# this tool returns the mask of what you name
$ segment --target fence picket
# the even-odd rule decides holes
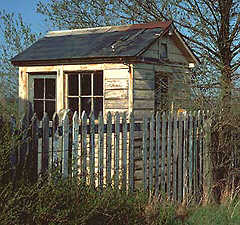
[[[187,200],[186,199],[188,192],[188,176],[189,178],[188,171],[188,148],[189,130],[189,118],[187,114],[186,113],[184,120],[184,135],[183,152],[183,186],[184,184],[183,193],[183,200]]]
[[[38,173],[38,132],[39,124],[38,126],[39,120],[38,122],[37,116],[35,113],[32,119],[31,132],[31,136],[32,154],[31,171],[33,182],[35,182],[37,181]]]
[[[154,114],[152,114],[150,122],[150,127],[149,144],[149,189],[152,193],[153,189],[153,172],[154,156],[154,133],[155,123]]]
[[[143,139],[142,137],[143,141],[143,181],[144,191],[146,192],[148,188],[147,171],[147,147],[148,131],[148,119],[145,115],[144,119],[143,128]]]
[[[162,136],[161,153],[161,190],[164,194],[165,192],[165,186],[166,182],[165,175],[165,166],[166,168],[165,162],[166,156],[165,158],[166,153],[166,149],[167,145],[166,141],[167,127],[166,115],[165,112],[163,112],[162,117]]]
[[[73,117],[73,123],[72,132],[73,130],[72,137],[72,149],[73,165],[73,176],[77,176],[78,174],[78,160],[79,162],[78,148],[79,140],[78,142],[79,136],[79,117],[77,111],[75,111]]]
[[[160,171],[159,173],[160,167],[159,169],[160,163],[159,164],[160,156],[160,126],[161,126],[160,119],[160,114],[161,113],[157,112],[156,117],[156,150],[155,167],[155,193],[157,197],[159,194],[159,179]]]
[[[42,154],[41,173],[46,173],[49,167],[49,119],[47,113],[44,113],[43,119],[42,122],[43,135],[42,140]]]
[[[178,118],[176,113],[174,113],[173,118],[173,198],[176,202],[177,200],[177,163],[179,151],[178,142]]]
[[[171,197],[171,180],[172,164],[172,114],[173,113],[169,112],[168,119],[168,135],[167,152],[167,195],[170,200]]]
[[[82,130],[81,135],[81,176],[84,183],[86,183],[87,171],[87,116],[85,111],[83,111],[81,121],[81,126]]]
[[[89,154],[90,162],[89,169],[90,167],[90,183],[91,187],[95,187],[95,117],[93,111],[90,115],[90,150]]]
[[[120,114],[117,112],[116,111],[115,118],[115,129],[114,146],[114,186],[116,190],[119,186],[119,150],[120,134]]]
[[[110,112],[108,112],[107,117],[107,147],[106,145],[107,149],[106,167],[106,173],[107,185],[110,186],[111,186],[111,180],[112,158],[112,116]]]
[[[133,111],[130,115],[130,123],[129,142],[129,191],[133,192],[134,188],[134,116]]]
[[[126,190],[127,180],[127,117],[126,113],[123,113],[122,120],[122,189],[125,190]]]
[[[58,130],[59,122],[59,118],[56,112],[55,112],[53,116],[53,120],[52,125],[53,129],[52,136],[52,163],[51,168],[54,169],[58,166],[59,162],[58,160],[59,142]]]
[[[198,196],[197,195],[198,188],[197,179],[198,174],[197,169],[197,160],[198,162],[197,157],[198,157],[197,152],[198,151],[197,146],[197,135],[198,135],[197,131],[198,121],[197,114],[198,113],[194,112],[193,117],[193,195],[195,196],[195,200],[196,200]]]
[[[178,142],[179,146],[178,169],[178,201],[181,202],[182,202],[183,198],[183,165],[183,150],[184,152],[183,143],[183,117],[182,112],[179,116],[179,131]]]
[[[65,110],[62,122],[63,130],[63,140],[62,157],[62,169],[63,177],[66,178],[68,177],[69,165],[68,166],[69,160],[69,123],[68,112],[66,111]]]
[[[104,149],[104,125],[103,116],[102,112],[100,112],[98,118],[98,155],[98,167],[99,179],[98,184],[99,182],[99,186],[102,190],[103,186],[103,178],[104,158],[104,153],[103,155]]]
[[[193,150],[194,152],[193,145],[193,117],[191,113],[190,112],[189,119],[189,192],[190,196],[192,195],[193,187]]]

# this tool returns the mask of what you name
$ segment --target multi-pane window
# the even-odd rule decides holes
[[[88,116],[92,110],[93,111],[96,118],[101,110],[102,112],[103,110],[103,72],[101,71],[98,71],[94,72],[90,72],[72,73],[68,74],[68,108],[72,110],[72,111],[76,111],[81,113],[81,115],[84,110]]]
[[[53,76],[52,78],[46,77],[35,76],[33,79],[33,104],[34,112],[36,112],[38,119],[41,120],[43,116],[44,112],[47,112],[50,120],[51,120],[56,109],[56,78]]]

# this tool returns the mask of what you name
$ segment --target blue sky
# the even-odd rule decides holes
[[[40,32],[45,32],[47,29],[46,25],[44,23],[43,17],[35,12],[36,5],[38,1],[39,0],[1,0],[0,9],[1,10],[5,9],[5,10],[9,12],[13,12],[16,14],[21,13],[25,22],[29,24],[31,24],[33,31]],[[47,2],[49,0],[43,0]]]

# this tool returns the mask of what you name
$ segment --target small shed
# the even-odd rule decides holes
[[[165,105],[183,109],[188,91],[188,87],[184,86],[189,66],[194,66],[198,60],[181,36],[171,21],[167,22],[156,22],[119,26],[113,26],[49,32],[42,38],[11,60],[12,64],[19,67],[19,112],[24,113],[27,102],[31,102],[40,121],[45,111],[51,118],[54,112],[67,108],[80,113],[85,110],[89,114],[91,110],[97,115],[102,110],[105,116],[107,111],[116,112],[134,112],[135,118],[139,119],[156,110],[164,109]]]

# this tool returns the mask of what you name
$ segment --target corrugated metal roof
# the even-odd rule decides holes
[[[11,62],[15,64],[20,62],[53,60],[76,59],[107,57],[122,57],[135,56],[160,36],[171,24],[171,22],[154,22],[156,23],[138,24],[123,26],[105,27],[64,31],[50,32],[43,38],[39,40],[27,49],[13,58]]]

